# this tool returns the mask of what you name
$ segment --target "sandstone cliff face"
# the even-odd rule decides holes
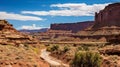
[[[10,24],[5,20],[0,20],[0,44],[10,44],[14,45],[25,44],[37,44],[37,41],[36,41],[30,36],[23,34],[19,32],[15,29],[14,29],[12,25]]]
[[[97,41],[102,42],[100,41],[106,42],[110,42],[115,43],[119,42],[120,38],[119,39],[120,35],[119,36],[120,32],[120,3],[112,3],[114,4],[110,4],[107,6],[102,10],[98,13],[95,14],[95,22],[92,27],[82,31],[78,32],[75,36],[76,37],[78,37],[83,40],[87,38],[89,40],[84,40],[87,41],[95,41],[95,42]]]
[[[53,30],[63,30],[75,32],[75,33],[81,30],[83,30],[93,25],[93,21],[87,21],[85,22],[72,23],[65,23],[61,24],[63,23],[59,24],[51,24],[51,25],[50,29]]]
[[[93,27],[94,28],[98,28],[108,26],[108,27],[115,26],[120,26],[120,3],[115,3],[113,4],[109,4],[109,5],[105,7],[105,9],[100,11],[99,13],[95,13],[95,23]]]

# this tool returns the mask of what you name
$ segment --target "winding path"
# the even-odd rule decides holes
[[[54,66],[60,66],[69,67],[69,65],[68,64],[64,64],[62,61],[50,56],[50,52],[47,52],[46,49],[42,49],[41,52],[41,53],[40,57],[44,59],[45,61]]]

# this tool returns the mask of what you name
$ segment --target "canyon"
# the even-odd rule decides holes
[[[90,51],[94,53],[96,52],[99,53],[102,58],[102,65],[101,63],[100,67],[119,67],[120,65],[120,59],[119,61],[120,55],[120,49],[119,51],[120,43],[120,11],[120,3],[113,3],[108,5],[102,10],[101,10],[97,13],[95,13],[95,20],[93,24],[85,28],[86,29],[77,30],[77,32],[75,31],[73,31],[77,33],[73,33],[72,27],[74,30],[80,28],[79,26],[75,28],[74,26],[70,26],[71,22],[70,24],[68,23],[65,24],[61,23],[62,24],[55,24],[51,25],[51,26],[50,30],[52,30],[51,33],[48,31],[47,33],[55,35],[58,34],[58,37],[59,35],[59,33],[64,34],[67,34],[65,33],[61,33],[61,31],[71,31],[68,33],[72,33],[72,34],[68,36],[66,35],[65,36],[63,35],[59,37],[56,38],[55,36],[52,40],[56,43],[51,43],[50,42],[50,46],[48,45],[46,46],[49,46],[48,50],[49,51],[52,53],[51,55],[67,63],[73,59],[75,52],[79,49],[81,49],[77,52],[81,51],[81,53],[84,52]],[[61,48],[59,48],[55,51],[49,50],[51,47],[52,49],[51,44],[52,44],[54,48],[56,45],[53,44],[59,44],[56,46],[58,46]],[[66,45],[68,50],[65,53],[64,51],[66,47]],[[80,56],[78,59],[82,57],[79,55],[81,54],[77,55]],[[78,62],[78,67],[80,63]],[[71,44],[68,42],[72,42]],[[82,27],[82,25],[80,25],[81,27]],[[77,61],[78,61],[77,59],[75,58]],[[77,63],[76,61],[75,65]],[[67,25],[67,24],[68,24],[68,28]],[[84,26],[83,24],[83,28]],[[80,61],[82,60],[78,60]],[[55,32],[56,31],[58,32]],[[53,40],[54,39],[56,40]],[[59,42],[61,43],[58,43]],[[79,42],[81,43],[78,43]]]
[[[31,67],[35,66],[42,67],[40,66],[46,67],[50,67],[50,65],[46,62],[45,61],[46,59],[50,61],[51,57],[50,59],[51,56],[56,57],[65,63],[69,64],[74,57],[76,51],[78,51],[78,47],[81,52],[90,51],[95,53],[95,52],[99,53],[103,60],[102,63],[102,67],[111,67],[109,66],[116,67],[114,66],[119,67],[120,65],[120,59],[119,54],[120,56],[120,49],[119,51],[120,45],[119,47],[120,41],[120,16],[120,3],[112,3],[114,4],[110,4],[100,11],[95,13],[95,20],[93,21],[89,21],[73,23],[67,23],[51,24],[51,28],[46,30],[48,31],[42,32],[28,33],[31,35],[25,34],[27,33],[20,32],[15,29],[12,24],[5,20],[0,20],[0,60],[0,66],[7,66],[7,65],[15,67],[23,67],[21,66],[28,67],[32,66]],[[51,54],[47,53],[46,49],[51,52]],[[41,52],[42,57],[38,56],[40,55],[39,53]],[[45,47],[40,46],[42,45],[43,43]],[[52,60],[54,64],[56,64],[56,62],[54,63],[54,60]],[[44,50],[39,50],[40,48]],[[52,49],[52,50],[49,49],[53,48]],[[111,59],[112,56],[112,61]]]

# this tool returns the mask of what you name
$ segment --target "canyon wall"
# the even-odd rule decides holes
[[[99,11],[99,13],[95,13],[95,21],[92,27],[82,31],[78,32],[75,36],[76,37],[78,37],[83,40],[85,39],[86,42],[87,41],[92,41],[96,42],[97,41],[102,42],[100,41],[107,42],[105,41],[112,43],[117,43],[119,42],[120,44],[119,40],[120,42],[120,3],[112,3],[114,4],[110,4],[103,9],[104,10]],[[83,37],[84,39],[82,39]]]
[[[109,27],[114,26],[118,26],[116,27],[120,26],[120,3],[112,3],[114,4],[110,4],[107,6],[102,10],[98,13],[95,13],[95,23],[93,27],[94,28],[99,28],[107,26]]]
[[[71,31],[75,33],[81,30],[83,30],[93,25],[94,22],[92,21],[85,21],[85,22],[71,23],[65,23],[55,24],[51,24],[51,25],[50,29],[53,30],[62,30]]]

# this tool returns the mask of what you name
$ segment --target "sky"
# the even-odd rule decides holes
[[[28,29],[32,30],[34,29],[49,28],[50,26],[50,24],[57,23],[72,23],[86,21],[93,21],[94,19],[94,14],[95,12],[99,12],[100,10],[104,9],[104,7],[111,3],[120,2],[120,0],[0,0],[0,19],[4,19],[8,21],[9,23],[13,24],[14,28],[18,29],[16,30],[24,29]]]

